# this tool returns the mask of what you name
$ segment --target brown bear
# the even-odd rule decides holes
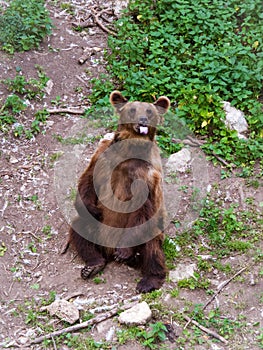
[[[86,279],[92,277],[104,268],[107,262],[115,260],[141,269],[143,278],[139,282],[137,286],[138,292],[146,293],[161,287],[166,277],[165,255],[162,249],[165,211],[162,187],[162,167],[160,153],[155,141],[156,128],[162,115],[169,109],[170,103],[169,99],[163,95],[155,103],[137,102],[139,101],[130,102],[118,91],[113,91],[110,96],[110,101],[119,115],[118,128],[111,140],[105,139],[101,141],[88,166],[80,178],[78,185],[78,191],[75,202],[75,207],[78,215],[72,223],[70,228],[69,243],[73,244],[78,254],[85,261],[85,266],[81,271],[82,278]]]

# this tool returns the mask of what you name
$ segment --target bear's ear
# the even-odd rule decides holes
[[[114,108],[116,108],[117,111],[121,111],[120,110],[128,101],[120,92],[116,90],[117,91],[113,91],[110,95],[110,102]]]
[[[157,109],[160,115],[165,114],[168,110],[170,106],[170,101],[166,96],[162,96],[160,97],[159,97],[157,101],[154,104],[154,105]]]

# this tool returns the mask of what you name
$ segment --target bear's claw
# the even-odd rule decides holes
[[[131,248],[117,248],[114,254],[115,261],[120,262],[126,261],[132,257],[133,255],[133,249]]]
[[[136,290],[140,293],[146,293],[159,289],[162,285],[164,281],[164,280],[154,276],[149,276],[151,277],[143,277],[139,282],[137,285]]]
[[[86,265],[81,271],[81,277],[85,280],[95,276],[98,272],[102,271],[105,266],[105,264],[98,264],[100,265],[88,266]]]

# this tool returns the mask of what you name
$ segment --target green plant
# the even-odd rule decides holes
[[[101,284],[106,282],[104,278],[98,277],[94,277],[93,280],[94,283],[97,284]]]
[[[238,329],[240,329],[240,327],[244,324],[239,320],[233,320],[227,317],[223,317],[223,316],[220,309],[218,308],[212,310],[207,313],[209,314],[206,315],[202,304],[195,304],[193,310],[191,314],[192,318],[200,324],[208,328],[216,329],[219,334],[223,336],[227,339],[231,335]],[[195,327],[194,328],[197,330]]]
[[[260,333],[257,337],[257,340],[259,344],[260,348],[262,348],[263,350],[263,328],[261,328]]]
[[[206,202],[200,213],[200,218],[196,220],[195,224],[193,226],[193,231],[198,235],[205,231],[209,239],[208,244],[220,250],[220,255],[228,254],[232,251],[243,251],[248,249],[251,245],[250,243],[238,239],[238,233],[244,233],[248,228],[245,221],[238,220],[235,206],[231,206],[227,209],[223,209],[218,206],[212,201],[206,201]]]
[[[34,66],[37,70],[39,79],[31,78],[27,80],[24,75],[21,74],[21,72],[16,75],[13,79],[9,78],[5,80],[2,81],[7,87],[8,90],[14,93],[18,93],[19,95],[23,95],[26,99],[42,98],[44,94],[43,88],[44,89],[49,79],[43,70],[43,68],[38,65]]]
[[[50,291],[49,294],[49,296],[47,300],[43,298],[41,301],[41,305],[44,306],[48,305],[55,301],[56,297],[56,292],[54,291]]]
[[[44,1],[32,0],[12,0],[4,12],[4,13],[0,15],[0,42],[2,49],[10,53],[14,53],[16,51],[27,51],[34,47],[38,47],[43,38],[51,33],[52,23],[49,14],[44,5]]]
[[[150,292],[146,294],[143,296],[143,300],[149,303],[158,301],[159,299],[162,295],[162,291],[160,290],[156,290],[151,292]]]
[[[157,322],[153,324],[150,324],[150,329],[149,331],[143,330],[139,330],[137,334],[137,336],[144,347],[148,348],[153,349],[158,349],[159,347],[159,343],[165,341],[166,339],[166,335],[165,333],[167,330],[165,326],[162,322]]]
[[[196,272],[194,272],[194,276],[189,278],[178,281],[178,287],[181,288],[188,288],[192,290],[193,290],[197,288],[206,289],[208,289],[210,285],[210,281],[209,280],[202,277]]]
[[[4,242],[1,242],[0,247],[0,257],[3,257],[5,253],[7,250],[7,248]]]
[[[168,237],[165,237],[164,243],[163,244],[163,248],[165,255],[166,259],[166,263],[169,269],[173,269],[174,267],[174,262],[175,260],[179,255],[177,248],[178,250],[178,247],[175,241]]]
[[[229,0],[226,7],[221,0],[211,1],[204,0],[198,1],[179,1],[163,0],[156,2],[149,0],[130,0],[127,12],[116,23],[117,36],[109,36],[109,52],[106,57],[108,61],[108,75],[104,75],[101,80],[94,81],[93,92],[90,98],[92,103],[101,107],[105,105],[113,85],[124,92],[125,96],[148,101],[154,101],[158,95],[166,95],[171,99],[173,115],[195,133],[208,138],[203,150],[213,157],[217,156],[226,159],[230,165],[235,164],[242,167],[247,164],[252,167],[251,162],[261,158],[263,144],[262,81],[263,29],[261,25],[263,5],[261,0],[242,0],[237,4],[235,0]],[[245,112],[249,124],[250,136],[248,141],[239,140],[235,132],[228,130],[224,123],[223,100],[227,100]],[[168,153],[176,151],[172,142],[173,134],[169,130],[178,130],[178,128],[169,128],[169,119],[158,137],[162,149]]]
[[[22,124],[18,122],[21,113],[27,109],[27,105],[24,99],[42,98],[44,94],[44,89],[49,78],[48,78],[43,70],[40,66],[36,65],[35,67],[38,73],[38,79],[27,79],[21,74],[20,69],[17,69],[20,73],[16,75],[13,79],[10,78],[2,81],[13,94],[8,96],[0,109],[0,130],[5,131],[9,130],[10,125],[13,125],[13,132],[14,136],[19,137],[26,136],[26,138],[31,138],[41,131],[41,127],[46,121],[49,116],[49,112],[45,109],[37,111],[31,124],[29,129]]]

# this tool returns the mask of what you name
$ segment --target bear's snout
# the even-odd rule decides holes
[[[142,126],[147,126],[148,124],[148,118],[144,116],[141,116],[139,119],[139,125]]]

